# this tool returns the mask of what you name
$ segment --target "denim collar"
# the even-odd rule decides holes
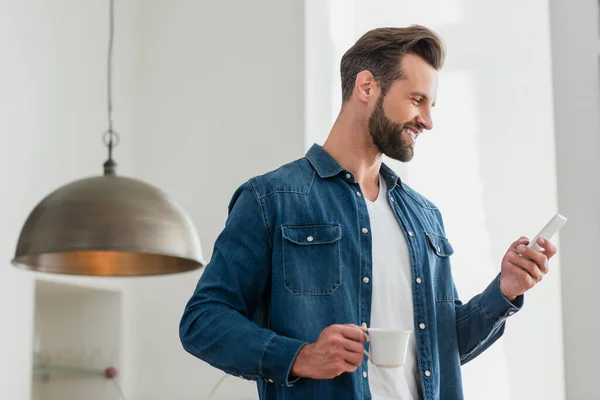
[[[354,179],[353,174],[349,171],[345,170],[336,160],[319,145],[315,143],[311,147],[306,154],[306,157],[321,179],[333,177],[341,173],[350,173]],[[393,170],[384,163],[382,163],[380,172],[384,178],[389,189],[393,189],[397,185],[402,187],[401,179],[397,176]]]

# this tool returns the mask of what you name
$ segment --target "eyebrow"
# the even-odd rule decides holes
[[[427,95],[425,93],[417,91],[415,91],[410,93],[411,96],[417,96],[421,97],[425,99],[429,99]],[[436,102],[432,102],[432,107],[435,107]]]

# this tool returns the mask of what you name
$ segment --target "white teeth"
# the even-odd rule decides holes
[[[414,131],[413,131],[409,129],[405,129],[406,131],[411,137],[413,141],[416,141],[417,136]]]

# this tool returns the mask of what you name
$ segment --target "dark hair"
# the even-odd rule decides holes
[[[444,63],[445,53],[445,47],[443,42],[437,34],[424,26],[414,25],[409,27],[399,28],[394,27],[374,29],[364,34],[342,57],[340,70],[341,74],[342,94],[343,104],[349,99],[353,90],[357,74],[362,71],[367,70],[371,72],[381,87],[384,95],[394,80],[402,78],[404,74],[399,64],[405,54],[413,54],[420,57],[438,71]]]

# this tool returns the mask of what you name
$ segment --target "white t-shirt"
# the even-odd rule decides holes
[[[411,331],[406,364],[399,368],[379,368],[369,362],[369,384],[373,400],[418,400],[422,399],[416,355],[416,344],[414,332],[413,300],[412,291],[412,278],[409,253],[405,237],[387,198],[387,186],[380,174],[380,188],[378,196],[374,202],[366,200],[371,224],[373,269],[372,276],[372,302],[370,327],[399,329]]]

